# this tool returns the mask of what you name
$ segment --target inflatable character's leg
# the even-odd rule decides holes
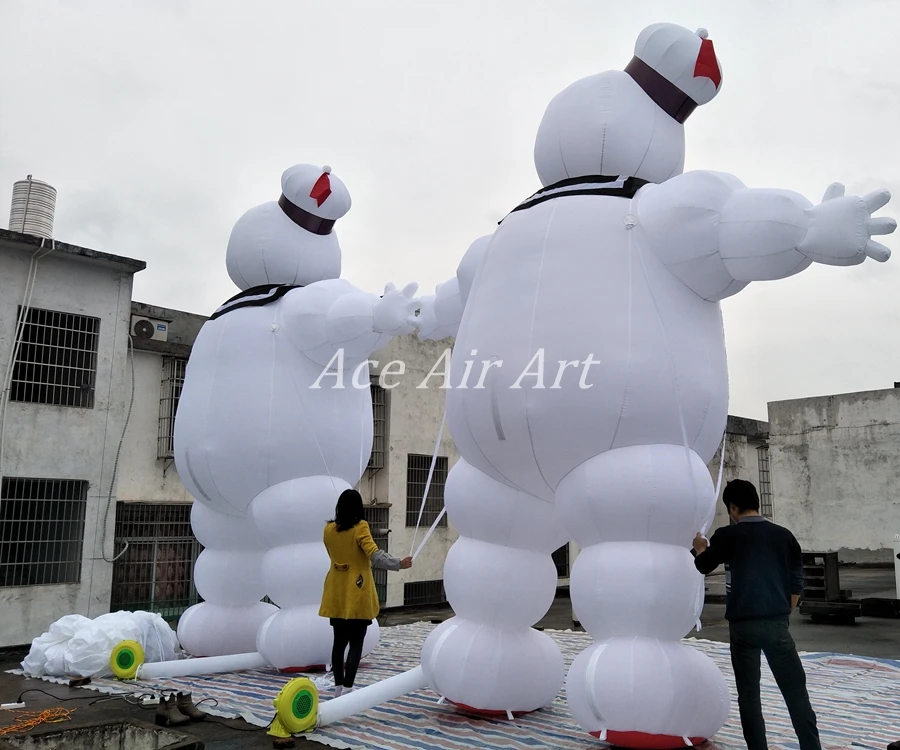
[[[619,448],[588,460],[563,479],[556,491],[556,504],[561,518],[581,549],[571,574],[570,589],[576,616],[596,642],[576,658],[568,673],[566,691],[571,712],[584,729],[615,746],[669,748],[698,744],[716,733],[728,719],[730,702],[725,680],[712,660],[681,640],[697,623],[703,603],[704,581],[694,565],[690,550],[694,535],[712,520],[716,500],[710,474],[700,457],[682,446],[653,445]]]
[[[203,602],[188,609],[180,618],[177,633],[182,647],[194,657],[206,657],[255,652],[257,632],[261,624],[278,609],[261,601],[265,594],[261,573],[264,550],[262,543],[246,518],[221,514],[209,508],[200,501],[195,501],[192,508],[191,521],[194,534],[204,548],[195,564],[194,577],[195,586]]]
[[[257,642],[257,649],[273,666],[285,672],[303,672],[324,669],[331,661],[333,634],[328,619],[319,616],[324,581],[329,565],[329,558],[323,542],[323,531],[327,522],[334,517],[336,503],[340,493],[352,487],[341,479],[325,476],[314,476],[290,480],[265,489],[251,503],[248,514],[267,549],[261,570],[266,593],[281,609],[261,625]],[[363,652],[364,657],[377,646],[379,635],[378,623],[374,621],[367,631]]]
[[[448,519],[461,535],[448,552],[444,570],[445,591],[456,615],[431,632],[423,648],[422,665],[431,687],[448,701],[464,709],[485,713],[530,712],[553,702],[564,680],[564,663],[557,645],[545,634],[531,627],[546,613],[554,599],[558,578],[551,554],[568,539],[552,504],[500,483],[460,459],[448,475],[445,494]]]

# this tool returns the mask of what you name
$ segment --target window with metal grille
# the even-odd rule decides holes
[[[115,555],[119,555],[128,543],[128,549],[114,562],[111,601],[111,611],[136,610],[155,612],[168,619],[173,619],[201,600],[193,583],[194,566],[202,548],[192,533],[190,522],[191,504],[151,504],[118,502],[116,510],[115,541]]]
[[[373,380],[370,384],[373,413],[373,445],[368,465],[368,469],[383,469],[385,464],[386,420],[386,390]]]
[[[4,477],[0,486],[0,587],[6,587],[77,583],[81,581],[82,554],[88,481],[77,480]]]
[[[31,308],[27,312],[21,331],[10,387],[9,400],[19,402],[25,402],[82,408],[94,408],[94,399],[100,319],[82,315]],[[17,327],[22,320],[23,308],[18,306]]]
[[[177,409],[184,382],[187,360],[182,358],[174,358],[168,357],[163,359],[162,366],[161,397],[160,402],[158,436],[158,459],[174,458],[174,426]]]
[[[558,578],[567,578],[569,575],[569,547],[568,543],[552,553],[552,558],[557,570]]]
[[[366,506],[364,510],[364,517],[369,526],[374,541],[381,550],[388,552],[389,543],[389,508]],[[384,605],[386,601],[387,585],[387,570],[373,567],[373,575],[380,604]]]
[[[447,601],[442,579],[441,580],[426,581],[410,582],[404,584],[404,606],[431,605],[441,604]]]
[[[757,448],[758,456],[759,480],[760,514],[771,519],[773,516],[773,497],[771,487],[769,464],[769,448],[766,444]]]
[[[433,456],[408,454],[406,527],[415,527],[418,521]],[[448,469],[448,457],[437,456],[421,520],[422,527],[429,528],[444,508],[444,491]],[[447,526],[447,518],[446,513],[442,518],[439,526]]]

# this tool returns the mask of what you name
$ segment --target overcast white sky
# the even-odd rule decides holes
[[[419,281],[424,293],[451,275],[466,247],[539,186],[532,160],[533,139],[545,107],[556,93],[580,77],[627,64],[640,29],[659,20],[708,29],[724,70],[723,90],[711,104],[698,109],[687,123],[687,167],[732,171],[749,186],[793,188],[817,203],[829,182],[842,180],[850,193],[888,187],[897,198],[881,214],[900,217],[900,52],[896,41],[900,3],[887,0],[747,0],[729,2],[557,0],[341,0],[229,0],[0,0],[0,206],[8,207],[13,182],[30,173],[59,189],[55,236],[61,240],[147,261],[149,267],[135,278],[135,299],[206,315],[236,291],[225,271],[224,252],[233,223],[248,208],[279,196],[281,171],[297,162],[329,163],[350,189],[354,207],[337,225],[344,253],[344,277],[368,291],[380,292],[385,282]],[[900,307],[895,296],[900,276],[900,253],[885,265],[869,261],[851,270],[818,266],[786,281],[757,284],[723,304],[731,378],[731,413],[765,420],[767,401],[887,387],[900,378]],[[900,244],[893,235],[884,242],[897,252]]]

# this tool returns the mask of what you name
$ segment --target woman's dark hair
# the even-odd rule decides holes
[[[723,492],[723,502],[727,508],[734,506],[740,513],[744,513],[748,511],[758,511],[760,507],[760,502],[756,488],[752,483],[746,480],[737,479],[732,480],[727,483]]]
[[[359,492],[353,489],[349,489],[342,492],[338,500],[335,511],[335,519],[332,520],[336,525],[337,531],[343,531],[351,529],[358,523],[364,519],[364,511],[362,499]]]

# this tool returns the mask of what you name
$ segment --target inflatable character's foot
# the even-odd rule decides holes
[[[720,730],[729,715],[730,701],[727,685],[715,663],[701,652],[683,643],[641,638],[613,638],[593,645],[576,657],[567,676],[566,692],[570,710],[580,725],[592,735],[618,747],[663,750],[700,744]]]
[[[207,657],[236,654],[253,653],[257,651],[257,634],[262,624],[278,610],[273,604],[261,602],[245,606],[233,606],[203,602],[188,609],[179,620],[177,635],[182,647],[193,657]]]

